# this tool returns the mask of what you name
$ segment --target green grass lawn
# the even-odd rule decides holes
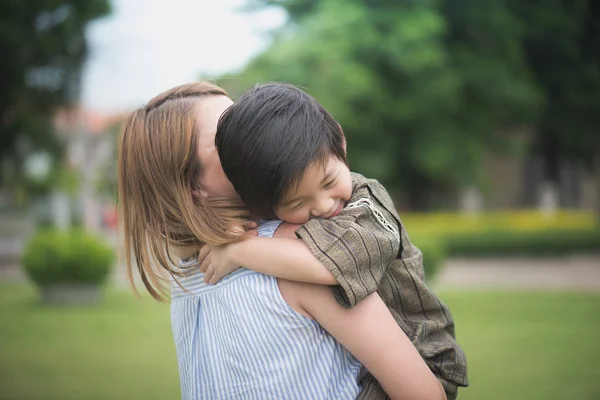
[[[78,399],[82,400],[153,399],[176,399],[180,397],[176,356],[170,327],[169,306],[152,301],[148,296],[136,300],[131,293],[109,291],[102,307],[46,307],[39,304],[34,290],[27,286],[12,286],[0,285],[0,400]]]
[[[104,306],[91,308],[77,307],[67,308],[45,307],[38,304],[35,291],[29,286],[0,284],[0,399],[62,399],[174,399],[179,397],[179,385],[174,347],[170,330],[168,306],[153,302],[146,296],[140,301],[127,292],[109,291]],[[600,350],[600,294],[453,291],[441,293],[441,298],[452,308],[457,324],[457,332],[468,356],[471,387],[461,390],[460,399],[561,400],[565,399],[590,400],[600,398],[600,368],[596,363]]]
[[[600,352],[600,294],[537,292],[471,292],[444,292],[440,295],[452,311],[456,321],[458,339],[467,354],[470,387],[460,391],[459,399],[555,400],[591,400],[600,399],[600,368],[597,362]]]

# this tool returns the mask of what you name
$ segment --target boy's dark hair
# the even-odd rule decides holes
[[[343,133],[339,124],[313,97],[292,85],[280,83],[259,84],[247,91],[228,109],[224,112],[219,121],[215,140],[223,170],[239,195],[253,215],[263,218],[275,218],[275,208],[289,190],[299,183],[310,166],[317,162],[326,163],[330,156],[334,156],[346,163]]]

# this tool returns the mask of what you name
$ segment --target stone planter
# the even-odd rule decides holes
[[[99,285],[88,283],[63,283],[48,285],[41,288],[41,295],[43,303],[51,305],[95,305],[100,303],[102,297]]]

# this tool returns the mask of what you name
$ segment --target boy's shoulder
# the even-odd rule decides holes
[[[377,179],[368,178],[361,174],[356,172],[350,172],[353,185],[353,192],[362,188],[366,187],[377,190],[381,190],[387,193],[386,189],[383,186]]]
[[[350,202],[354,202],[366,198],[373,199],[377,204],[388,212],[394,219],[394,221],[399,228],[402,224],[392,199],[385,187],[378,181],[374,179],[367,178],[360,174],[351,171],[351,175],[353,186]]]
[[[359,173],[351,172],[352,184],[353,184],[351,202],[367,197],[369,198],[373,198],[392,213],[396,218],[397,216],[396,209],[390,195],[383,185],[378,180],[367,178],[360,174]]]

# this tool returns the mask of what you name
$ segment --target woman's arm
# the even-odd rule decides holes
[[[313,318],[356,357],[373,375],[392,399],[431,400],[442,400],[446,398],[444,390],[434,375],[427,366],[411,342],[398,325],[378,294],[374,293],[351,309],[345,309],[336,302],[329,288],[319,285],[279,280],[280,290],[285,300],[295,309],[301,313]]]

